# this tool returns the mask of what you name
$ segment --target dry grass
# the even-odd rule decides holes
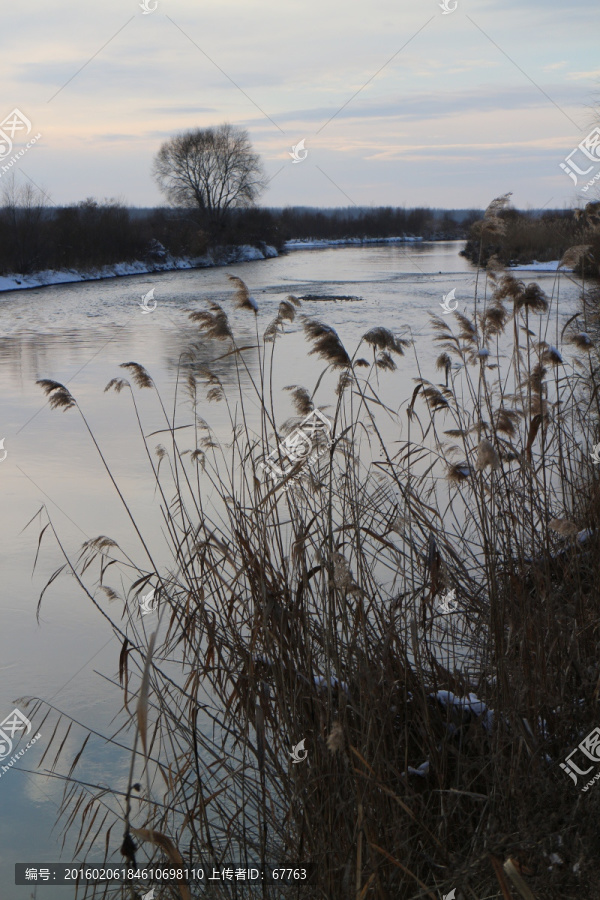
[[[62,812],[65,829],[78,830],[78,852],[92,859],[193,863],[219,867],[239,863],[291,866],[312,861],[318,874],[313,887],[244,889],[241,883],[212,884],[208,895],[191,888],[191,896],[321,898],[435,898],[454,887],[468,900],[516,896],[524,885],[535,898],[599,898],[597,823],[600,792],[580,795],[557,765],[600,720],[598,473],[590,461],[591,447],[598,442],[598,334],[591,303],[561,331],[557,299],[504,273],[497,263],[481,274],[472,317],[434,318],[443,385],[419,376],[411,396],[394,413],[379,398],[376,379],[390,378],[408,347],[386,328],[373,328],[351,355],[335,329],[305,318],[305,334],[329,372],[312,392],[297,384],[288,387],[300,418],[319,404],[332,403],[335,444],[285,492],[264,481],[258,463],[276,444],[271,388],[273,359],[286,324],[295,319],[298,300],[283,301],[278,315],[252,349],[238,347],[226,311],[216,304],[191,315],[203,339],[225,340],[238,368],[240,389],[236,398],[204,373],[207,388],[230,412],[231,440],[221,444],[199,415],[206,407],[193,354],[181,367],[190,402],[181,415],[189,430],[165,414],[170,449],[160,448],[157,464],[146,446],[172,547],[171,564],[159,565],[146,548],[140,522],[135,524],[146,559],[135,566],[111,543],[91,543],[68,569],[95,603],[94,577],[117,603],[110,564],[116,558],[129,575],[128,595],[119,600],[126,620],[107,612],[123,645],[118,672],[123,701],[118,733],[107,736],[116,754],[132,756],[126,790],[105,791],[78,782],[60,745],[70,718],[63,710],[50,747],[67,778]],[[137,598],[152,585],[159,596],[159,625],[148,640]],[[436,606],[445,590],[455,589],[460,612],[441,616]],[[260,319],[244,284],[236,280],[237,304]],[[158,390],[144,368],[127,363],[137,386]],[[289,750],[305,738],[308,760],[292,765]],[[61,385],[41,383],[65,408],[71,404]],[[261,412],[248,419],[248,382]],[[482,230],[494,224],[501,202],[490,206]],[[186,897],[184,889],[167,888],[158,897]],[[251,375],[248,354],[258,354],[258,379]],[[391,423],[401,443],[385,441]],[[122,392],[129,384],[119,378],[110,383]],[[206,505],[207,490],[216,490],[217,501]],[[449,691],[464,702],[445,703]],[[466,702],[471,692],[486,706]]]

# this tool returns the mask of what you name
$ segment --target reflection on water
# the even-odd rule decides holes
[[[420,336],[415,353],[408,351],[395,374],[379,374],[382,400],[396,410],[411,395],[418,370],[433,378],[435,354],[428,314],[439,314],[442,297],[454,288],[459,311],[470,311],[475,272],[458,253],[462,244],[450,242],[296,252],[276,259],[215,269],[175,272],[0,294],[0,376],[3,386],[0,431],[8,456],[0,465],[3,567],[0,720],[14,708],[16,699],[25,695],[44,696],[79,720],[103,731],[120,701],[119,689],[95,675],[94,668],[113,677],[120,647],[72,578],[47,594],[38,628],[35,615],[39,592],[63,559],[56,543],[45,543],[32,578],[39,528],[36,520],[26,531],[22,530],[44,503],[68,554],[76,554],[83,541],[103,533],[117,539],[135,558],[141,550],[78,411],[51,411],[35,381],[45,377],[67,384],[101,446],[103,454],[159,558],[166,550],[153,486],[128,391],[103,393],[109,379],[127,374],[118,365],[133,360],[147,367],[170,413],[175,383],[194,357],[194,370],[207,365],[228,386],[236,384],[239,363],[226,342],[206,340],[187,316],[209,299],[225,305],[239,344],[256,345],[253,314],[231,309],[228,272],[246,279],[259,303],[258,329],[262,334],[286,295],[321,294],[358,295],[365,300],[353,303],[305,303],[301,312],[336,328],[351,354],[365,331],[377,325]],[[30,897],[30,888],[12,886],[14,861],[56,861],[60,854],[51,830],[63,785],[12,770],[0,779],[2,806],[12,811],[0,821],[0,879],[2,900]],[[312,389],[325,364],[308,355],[300,321],[296,321],[276,344],[274,375],[276,415],[281,422],[293,412],[284,386],[297,383]],[[165,428],[164,414],[153,391],[134,390],[146,434]],[[218,435],[227,438],[230,422],[225,404],[205,402],[199,411]],[[124,775],[100,748],[90,761],[94,784]],[[577,295],[576,285],[561,282],[561,312],[567,317]],[[153,287],[157,310],[143,316],[138,301]],[[318,404],[334,404],[333,379],[322,382]],[[43,739],[28,752],[26,768],[34,769],[44,753]],[[178,423],[192,422],[183,389],[179,391]],[[245,382],[257,372],[256,350],[247,350]],[[45,899],[72,897],[67,888],[43,888]],[[553,276],[537,276],[548,295],[552,294]],[[253,401],[248,388],[243,395],[251,420]],[[63,858],[69,861],[74,848],[66,848]],[[74,740],[72,756],[80,749]]]

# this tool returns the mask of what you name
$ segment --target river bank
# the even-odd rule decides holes
[[[230,248],[219,248],[200,257],[179,257],[167,256],[161,261],[152,262],[140,261],[117,263],[99,268],[86,270],[73,268],[64,270],[46,270],[25,275],[15,273],[0,277],[0,292],[35,288],[59,284],[75,283],[127,276],[200,268],[207,268],[228,265],[235,263],[275,258],[279,255],[275,248],[266,244],[260,249],[249,244]]]
[[[289,240],[284,243],[284,251],[315,249],[324,249],[339,246],[359,246],[385,244],[421,243],[425,238],[418,236],[402,236],[400,237],[389,237],[379,238],[365,237],[361,238],[315,239],[310,238],[306,239]]]
[[[98,268],[88,269],[71,268],[62,270],[50,269],[27,274],[13,273],[0,277],[0,292],[37,288],[51,285],[86,282],[110,278],[181,270],[206,268],[230,265],[236,263],[269,259],[280,256],[277,249],[271,245],[263,243],[260,247],[244,244],[234,247],[220,247],[197,257],[167,255],[161,260],[150,262],[141,260],[117,263]],[[423,237],[403,236],[401,237],[328,239],[318,240],[293,240],[285,242],[283,248],[284,252],[311,249],[324,249],[336,247],[412,243],[423,242]]]

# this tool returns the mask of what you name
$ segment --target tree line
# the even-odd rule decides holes
[[[479,239],[472,231],[483,212],[382,207],[362,209],[349,208],[325,209],[290,207],[281,209],[256,207],[232,209],[217,223],[198,210],[165,207],[146,209],[129,208],[115,200],[98,200],[90,198],[65,207],[48,207],[35,189],[24,186],[3,197],[0,207],[0,274],[18,273],[26,274],[47,269],[94,269],[114,264],[141,261],[149,264],[165,262],[171,257],[198,258],[244,244],[262,248],[269,244],[281,252],[287,240],[385,238],[407,235],[430,240],[466,240],[464,254],[476,264],[480,250]],[[509,209],[504,215],[507,233],[484,243],[484,263],[494,252],[506,264],[559,258],[574,241],[581,243],[583,223],[577,220],[573,211],[554,211],[538,215]]]
[[[0,207],[0,274],[27,273],[49,269],[93,269],[113,264],[141,261],[149,264],[166,261],[169,256],[198,258],[210,253],[218,256],[220,249],[247,244],[261,248],[269,244],[281,252],[287,240],[306,239],[382,238],[407,235],[431,239],[461,239],[466,237],[469,224],[482,214],[476,212],[451,214],[441,210],[392,208],[346,209],[323,210],[300,208],[273,209],[256,207],[231,209],[216,222],[208,213],[197,209],[173,208],[131,209],[116,200],[98,201],[92,197],[65,207],[51,207],[44,203],[44,196],[28,185],[17,187],[13,182],[11,190],[5,190]]]

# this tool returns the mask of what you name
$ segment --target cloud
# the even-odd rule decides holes
[[[512,111],[545,107],[549,103],[535,87],[527,84],[521,87],[496,87],[483,86],[476,89],[447,92],[436,91],[415,93],[411,95],[395,94],[387,99],[385,103],[357,99],[342,110],[330,123],[338,125],[340,119],[346,124],[366,120],[378,121],[384,119],[392,119],[396,121],[427,121],[467,114]],[[317,130],[338,111],[339,107],[319,107],[298,109],[287,112],[276,112],[275,117],[287,129],[295,129],[310,122]],[[575,88],[562,85],[549,86],[547,92],[559,103],[566,107],[579,105],[579,93]],[[247,119],[247,126],[269,134],[273,130],[262,118]],[[324,128],[321,135],[327,136]]]
[[[218,112],[217,107],[184,106],[171,105],[173,106],[155,107],[147,107],[147,112],[159,115],[175,115],[186,114],[209,113],[214,113]]]
[[[567,73],[566,77],[572,80],[589,80],[596,79],[600,78],[600,68],[592,70]]]

